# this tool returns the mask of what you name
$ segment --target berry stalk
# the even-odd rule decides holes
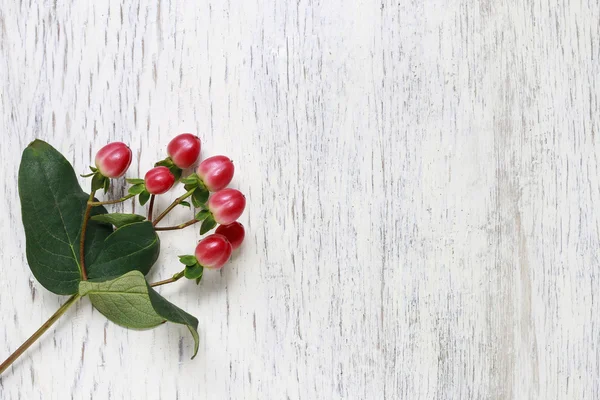
[[[166,209],[154,220],[153,225],[154,226],[164,218],[167,214],[184,200],[192,195],[195,190],[195,187],[187,192],[183,195],[179,197]]]

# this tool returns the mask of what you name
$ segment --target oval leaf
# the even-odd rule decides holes
[[[79,262],[79,245],[82,221],[89,195],[81,189],[72,166],[58,151],[43,141],[35,140],[24,150],[20,166],[18,183],[23,223],[26,237],[26,251],[28,263],[35,278],[47,289],[56,294],[77,294],[81,273]],[[101,250],[104,241],[112,232],[112,227],[91,221],[87,230],[85,246],[85,258],[94,259]],[[91,215],[105,214],[107,210],[103,207],[93,207]]]
[[[102,282],[82,281],[79,285],[79,294],[83,296],[88,295],[94,307],[110,320],[119,325],[134,329],[149,329],[168,321],[188,326],[194,340],[194,352],[192,359],[196,355],[199,345],[199,338],[197,330],[198,323],[197,319],[166,300],[148,285],[142,273],[138,271],[132,271],[115,279]]]
[[[87,270],[90,279],[96,279],[119,276],[134,270],[147,274],[158,258],[160,251],[160,243],[159,238],[149,221],[145,221],[126,225],[116,230],[105,240],[101,253],[93,260],[86,258]]]
[[[144,221],[146,218],[143,216],[136,214],[113,213],[109,214],[105,214],[93,216],[91,219],[98,222],[113,225],[118,228],[129,224]]]

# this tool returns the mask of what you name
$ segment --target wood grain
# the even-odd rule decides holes
[[[166,325],[149,332],[128,331],[109,323],[84,300],[0,379],[1,399],[592,399],[600,398],[599,226],[600,82],[600,8],[596,0],[267,1],[263,0],[91,2],[0,0],[0,125],[1,131],[0,206],[5,213],[0,229],[0,359],[11,352],[63,302],[36,283],[26,265],[16,178],[21,150],[35,137],[47,140],[63,152],[79,172],[86,169],[98,148],[110,140],[124,140],[137,150],[129,176],[141,176],[164,152],[170,137],[181,131],[197,132],[204,141],[203,155],[229,154],[238,166],[234,185],[246,193],[250,202],[242,220],[248,230],[247,242],[222,273],[207,273],[201,287],[186,282],[160,289],[165,296],[200,319],[201,348],[197,358],[190,362],[191,343],[184,328]],[[174,255],[190,252],[199,236],[193,231],[163,233],[162,256],[151,279],[167,278],[179,268]],[[181,210],[165,222],[177,223],[190,217]],[[179,194],[174,190],[158,202],[159,210]],[[125,186],[119,183],[109,195],[120,196]],[[114,210],[132,210],[131,202]]]

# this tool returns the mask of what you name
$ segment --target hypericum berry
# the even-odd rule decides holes
[[[245,232],[244,228],[242,224],[237,221],[227,225],[221,225],[216,229],[215,233],[225,236],[232,246],[232,250],[239,248],[243,241],[245,236]]]
[[[207,189],[212,192],[216,192],[226,187],[232,180],[234,173],[234,164],[228,157],[220,155],[207,158],[200,163],[197,169],[197,174],[202,180]]]
[[[199,264],[205,268],[216,269],[220,269],[230,258],[232,251],[232,246],[225,236],[218,234],[212,234],[201,240],[198,244],[195,250],[195,256]]]
[[[121,142],[112,142],[101,148],[96,155],[95,160],[95,164],[101,174],[106,177],[111,178],[118,178],[125,174],[131,163],[132,159],[132,153],[129,147],[125,144]]]
[[[146,190],[151,194],[162,194],[168,191],[173,185],[175,181],[175,178],[168,168],[163,166],[153,168],[146,173],[144,180]]]
[[[212,214],[215,221],[220,224],[225,225],[229,224],[237,220],[244,210],[246,202],[245,197],[241,192],[235,189],[227,188],[212,194],[207,203],[208,209]]]
[[[168,155],[176,166],[182,169],[188,168],[196,163],[199,157],[201,149],[201,142],[198,137],[190,133],[185,133],[179,135],[172,139],[167,148]]]

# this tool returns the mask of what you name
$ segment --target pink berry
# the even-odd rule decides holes
[[[232,246],[225,236],[218,234],[212,234],[201,240],[198,244],[195,250],[195,256],[199,264],[205,268],[214,269],[220,269],[230,258],[232,251]]]
[[[162,194],[168,191],[173,185],[175,181],[175,178],[168,168],[163,166],[151,168],[146,174],[145,177],[145,186],[147,191],[152,194]]]
[[[245,197],[241,192],[235,189],[227,188],[213,194],[209,199],[207,204],[216,222],[223,225],[227,225],[237,220],[244,210],[246,202]]]
[[[167,147],[167,153],[177,167],[184,169],[189,167],[196,163],[199,157],[201,149],[201,142],[198,137],[190,133],[185,133],[177,136],[171,140]]]
[[[197,169],[197,174],[202,180],[209,191],[216,192],[226,187],[232,180],[234,173],[234,164],[227,156],[217,155],[206,159],[200,163]]]
[[[101,148],[96,155],[95,160],[95,165],[103,176],[110,178],[117,178],[123,176],[131,164],[132,158],[132,153],[129,147],[125,144],[121,142],[112,142]]]
[[[242,224],[237,221],[227,225],[221,225],[216,229],[215,233],[225,236],[232,246],[232,250],[239,248],[243,241],[245,236],[245,232],[244,228]]]

